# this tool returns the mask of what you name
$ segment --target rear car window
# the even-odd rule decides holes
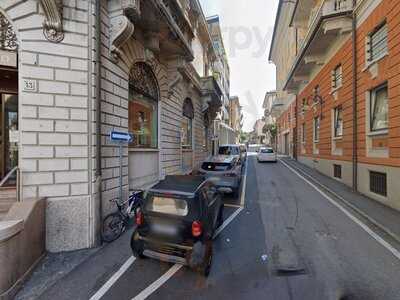
[[[227,163],[220,163],[206,162],[202,164],[202,169],[209,171],[225,171],[230,169],[232,165],[233,164]]]
[[[273,154],[274,152],[274,150],[272,149],[263,149],[262,148],[261,153],[269,154]]]
[[[177,199],[157,196],[153,196],[148,202],[146,206],[146,209],[151,212],[154,212],[166,214],[180,216],[187,216],[188,214],[188,205],[186,201],[182,199]]]
[[[225,146],[221,146],[220,148],[219,146],[219,154],[222,155],[239,155],[239,151],[238,147]]]

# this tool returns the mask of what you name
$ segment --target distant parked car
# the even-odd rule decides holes
[[[261,147],[257,155],[257,158],[258,162],[277,162],[277,155],[273,148],[269,147]]]
[[[248,152],[252,152],[254,153],[254,152],[258,153],[259,151],[264,145],[258,144],[250,144],[248,147]]]
[[[219,146],[218,153],[218,155],[227,156],[232,156],[239,157],[239,159],[238,163],[244,165],[244,163],[247,157],[247,151],[245,146],[241,145],[231,144],[226,144],[228,145],[223,145]]]
[[[242,144],[240,145],[239,146],[242,159],[243,164],[245,161],[246,163],[247,157],[247,149],[245,145]]]
[[[145,194],[141,209],[136,215],[137,228],[134,232],[131,239],[131,247],[134,255],[139,258],[148,257],[164,261],[186,265],[201,272],[204,276],[208,276],[211,266],[213,253],[212,242],[214,233],[223,224],[223,208],[222,197],[213,183],[202,176],[167,176],[165,180],[160,182]]]
[[[219,155],[210,157],[204,161],[199,170],[200,174],[204,175],[208,178],[212,178],[214,183],[220,190],[220,191],[233,193],[235,198],[239,195],[239,191],[241,182],[242,175],[242,171],[244,164],[241,155],[239,146],[233,145],[227,146],[221,146],[219,149]]]

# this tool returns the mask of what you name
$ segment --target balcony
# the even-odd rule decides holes
[[[189,60],[193,60],[194,58],[193,52],[191,46],[191,42],[194,36],[192,23],[188,16],[188,11],[185,11],[190,8],[185,8],[175,0],[152,0],[147,3],[152,5],[160,15],[162,22],[154,22],[150,24],[147,20],[153,20],[160,17],[154,15],[149,18],[143,17],[135,23],[146,30],[156,30],[161,36],[162,43],[160,46],[162,52],[171,55],[181,55],[185,57]],[[159,24],[159,28],[152,28],[155,24]],[[146,14],[146,10],[144,8],[142,13]]]
[[[273,100],[271,107],[271,109],[268,115],[273,117],[276,118],[280,116],[280,115],[285,109],[287,105],[288,101],[286,101],[286,98],[280,97],[275,97]]]
[[[320,67],[324,65],[327,59],[327,55],[334,46],[340,45],[340,42],[345,40],[346,36],[351,32],[352,24],[351,14],[352,12],[352,1],[348,0],[330,0],[320,1],[320,5],[310,10],[312,0],[299,0],[292,17],[292,25],[301,29],[306,32],[294,63],[285,84],[284,88],[290,92],[296,92],[309,82],[311,74],[315,71],[315,67]]]
[[[211,107],[215,110],[216,110],[220,109],[223,104],[222,101],[222,91],[219,85],[213,76],[207,76],[209,77],[204,77],[200,79],[201,89],[203,101],[203,111],[205,111]]]

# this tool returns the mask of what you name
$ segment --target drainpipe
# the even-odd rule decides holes
[[[356,13],[354,9],[356,7],[357,1],[353,0],[352,28],[352,73],[353,77],[352,86],[352,101],[353,113],[352,111],[353,117],[353,148],[352,153],[353,175],[353,191],[358,191],[358,147],[357,143],[358,139],[357,109],[357,22]]]
[[[103,219],[102,191],[101,176],[102,176],[101,163],[101,99],[101,1],[96,0],[96,60],[96,172],[95,172],[97,188],[98,188],[99,208],[99,219],[101,223]],[[100,239],[101,242],[101,236]]]
[[[295,106],[295,117],[296,121],[295,122],[294,139],[294,158],[297,162],[298,160],[298,151],[299,147],[298,142],[298,122],[298,96],[296,93]]]

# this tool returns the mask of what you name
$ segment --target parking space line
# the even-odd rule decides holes
[[[226,226],[230,224],[244,208],[243,207],[239,207],[232,215],[230,215],[216,231],[214,234],[213,239],[214,239],[224,230]]]
[[[184,266],[179,264],[178,264],[174,264],[168,271],[149,286],[138,295],[131,300],[143,300],[147,298],[153,293],[157,290],[165,283],[177,272]],[[226,227],[228,225],[235,219],[244,208],[243,207],[239,207],[218,229],[215,233],[213,237],[213,239],[217,237]]]
[[[224,207],[237,208],[241,208],[242,206],[241,205],[229,204],[224,204]]]
[[[106,293],[115,283],[126,271],[133,263],[136,259],[134,256],[131,256],[120,268],[100,289],[89,299],[92,300],[98,300],[102,298]]]
[[[323,191],[303,176],[297,171],[285,162],[281,160],[279,161],[290,170],[307,183],[317,191],[333,205],[341,211],[354,222],[358,225],[374,239],[385,248],[390,252],[398,259],[400,260],[400,252],[385,240],[377,234],[359,219],[350,212],[345,208],[329,196]]]
[[[246,160],[245,173],[244,175],[242,188],[241,193],[241,201],[240,203],[242,207],[244,207],[245,197],[246,192],[247,176],[248,167],[249,159],[247,158]]]
[[[131,300],[142,300],[147,298],[158,289],[166,282],[177,272],[184,266],[176,263],[168,271],[149,286]],[[224,206],[237,208],[233,214],[229,216],[217,230],[212,238],[216,238],[239,214],[244,208],[246,186],[247,180],[248,161],[246,161],[245,174],[244,173],[243,183],[241,191],[241,205],[224,204]],[[120,269],[103,285],[99,291],[90,298],[90,300],[98,300],[102,298],[105,294],[112,286],[126,271],[132,264],[136,260],[133,256],[128,259]]]
[[[177,272],[183,267],[183,265],[177,264],[175,264],[164,274],[139,294],[131,300],[143,300],[150,296],[153,293],[158,289],[167,281]]]

